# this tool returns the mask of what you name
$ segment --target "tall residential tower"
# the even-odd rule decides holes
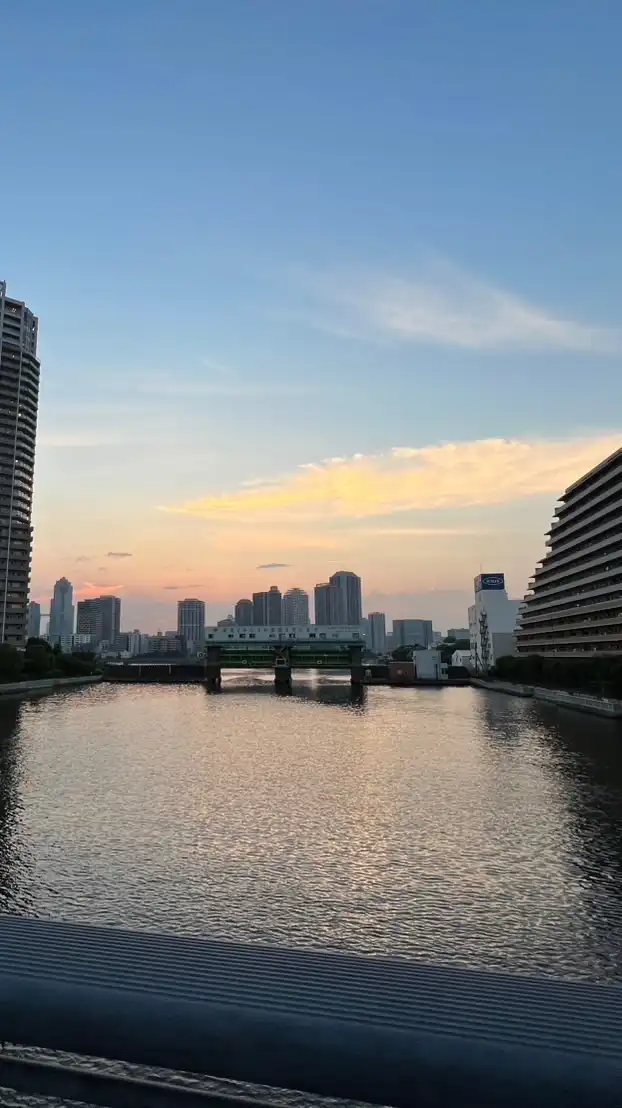
[[[361,578],[350,571],[338,571],[330,577],[329,583],[336,587],[338,599],[337,618],[334,623],[350,626],[359,626],[362,616]]]
[[[189,598],[178,601],[178,618],[177,633],[182,636],[189,647],[203,644],[205,637],[205,604],[202,600],[194,598]]]
[[[302,626],[310,624],[309,607],[309,597],[307,593],[300,588],[295,587],[287,590],[283,597],[282,609],[283,613],[283,624],[287,626]]]
[[[23,647],[27,636],[28,598],[32,545],[31,519],[40,368],[37,356],[38,320],[23,302],[7,297],[6,282],[0,281],[0,641]]]
[[[62,577],[55,583],[53,595],[50,601],[50,612],[48,634],[49,641],[53,645],[59,645],[70,650],[74,626],[73,586],[66,577]]]

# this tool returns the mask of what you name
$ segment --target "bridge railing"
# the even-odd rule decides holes
[[[4,917],[0,919],[0,1041],[212,1077],[400,1108],[474,1105],[478,1107],[560,1105],[566,1108],[619,1106],[622,1101],[622,989],[618,987],[532,979],[343,954],[295,951]],[[0,1086],[129,1108],[151,1102],[164,1108],[207,1096],[198,1086],[184,1088],[130,1081],[90,1067],[88,1075],[54,1063],[22,1058],[12,1050],[0,1055]]]

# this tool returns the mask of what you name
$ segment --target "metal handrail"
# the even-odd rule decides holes
[[[0,918],[0,1040],[288,1089],[403,1108],[473,1104],[479,1107],[561,1105],[565,1108],[619,1106],[622,1098],[622,987],[534,979],[341,954],[279,949],[5,917]]]

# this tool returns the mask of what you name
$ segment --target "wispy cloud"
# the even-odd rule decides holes
[[[125,586],[119,583],[115,584],[107,584],[103,582],[92,583],[92,582],[85,581],[82,589],[78,590],[78,592],[91,591],[100,594],[103,589],[105,593],[111,593],[124,588]]]
[[[122,551],[118,552],[110,551],[106,554],[108,558],[119,559],[129,558],[133,556],[131,552]]]
[[[512,292],[464,272],[449,263],[433,263],[410,279],[383,274],[337,274],[310,280],[311,291],[328,307],[322,317],[325,330],[355,337],[388,337],[411,343],[443,345],[475,350],[534,350],[583,351],[613,355],[622,353],[622,330],[565,318]]]
[[[554,441],[527,441],[495,439],[450,443],[425,447],[396,447],[387,453],[305,464],[271,487],[244,487],[232,492],[191,501],[169,510],[214,520],[250,523],[320,521],[365,519],[409,511],[457,508],[501,504],[540,494],[560,495],[566,486],[620,446],[622,434]]]
[[[300,396],[312,394],[318,391],[318,386],[308,382],[297,382],[293,380],[277,380],[271,377],[264,380],[259,377],[253,380],[246,379],[226,380],[206,380],[198,376],[194,378],[185,378],[177,376],[172,378],[156,378],[145,376],[126,382],[126,388],[128,392],[158,396],[180,397],[203,396],[242,399],[267,398],[285,396]]]
[[[82,555],[78,555],[75,559],[75,563],[81,563],[88,562],[94,560],[92,556]]]
[[[272,563],[263,563],[256,566],[257,570],[274,570],[284,568],[289,568],[290,564],[286,563],[270,562]]]
[[[193,583],[187,584],[172,584],[164,585],[163,588],[166,591],[177,591],[203,587],[202,583]]]
[[[199,363],[206,369],[219,375],[228,376],[232,373],[232,369],[228,366],[216,360],[202,356],[199,359]]]

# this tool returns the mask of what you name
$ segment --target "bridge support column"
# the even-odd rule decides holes
[[[211,692],[217,692],[221,690],[221,652],[219,646],[206,646],[206,652],[205,675],[205,682],[207,690]]]
[[[351,684],[358,687],[362,686],[364,682],[364,667],[362,663],[363,650],[363,646],[350,646],[350,664]]]
[[[291,654],[288,648],[279,648],[276,655],[275,660],[274,676],[275,688],[280,691],[290,690],[291,686]]]

